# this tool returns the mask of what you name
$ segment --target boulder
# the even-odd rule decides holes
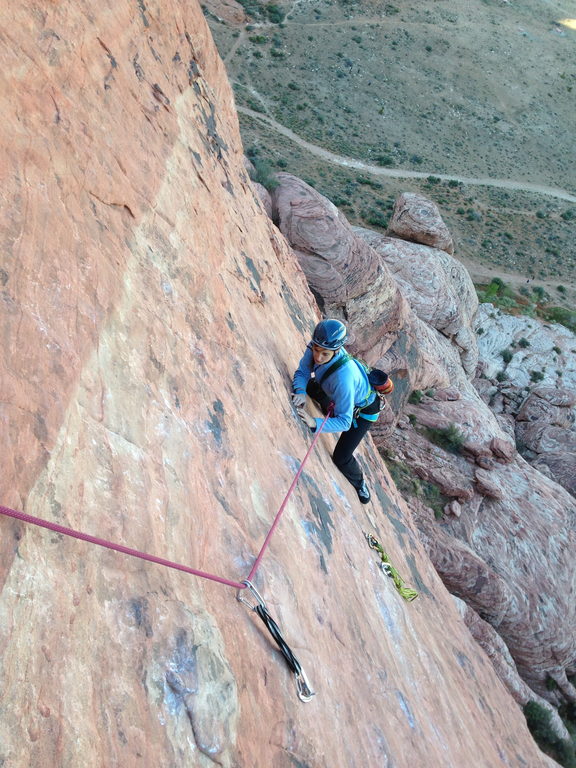
[[[268,190],[261,184],[253,181],[253,185],[260,200],[268,217],[272,219],[272,201],[271,196]]]
[[[345,318],[353,334],[351,347],[361,354],[378,347],[381,354],[389,348],[394,334],[407,323],[408,307],[392,276],[377,254],[352,228],[333,203],[303,181],[287,173],[277,173],[279,183],[272,193],[273,215],[281,231],[289,241],[312,290],[325,314]]]
[[[453,239],[441,216],[439,208],[433,201],[419,194],[404,192],[396,200],[392,216],[388,226],[387,235],[426,245],[453,254],[454,250]]]
[[[499,459],[501,459],[506,462],[511,462],[516,454],[516,449],[514,443],[506,439],[495,437],[490,442],[490,448],[493,454]]]
[[[502,485],[498,480],[496,473],[488,471],[479,467],[474,474],[476,488],[479,493],[484,496],[488,496],[495,499],[500,499],[504,498],[504,491]]]

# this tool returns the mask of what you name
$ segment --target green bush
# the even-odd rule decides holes
[[[539,747],[547,754],[566,768],[576,768],[576,754],[574,742],[565,740],[557,736],[553,728],[551,720],[551,712],[536,701],[527,702],[523,710],[528,727]]]
[[[265,9],[267,13],[269,20],[273,23],[279,24],[283,22],[286,14],[282,8],[275,4],[268,4]]]
[[[418,389],[413,391],[410,395],[408,399],[408,402],[412,404],[419,404],[422,400],[424,396],[424,393],[420,390]]]
[[[267,190],[272,191],[279,185],[279,181],[276,178],[272,169],[267,161],[259,157],[255,156],[251,158],[255,169],[251,174],[251,179],[256,182],[264,186]]]
[[[544,313],[545,319],[563,325],[574,333],[576,333],[576,311],[571,310],[561,307],[549,307]]]
[[[524,337],[523,337],[519,339],[518,344],[521,348],[526,348],[530,346],[530,342]]]
[[[541,371],[532,370],[530,373],[530,380],[535,383],[536,383],[543,380],[544,378],[544,373]]]
[[[443,509],[450,499],[442,494],[439,488],[432,483],[416,476],[412,468],[408,465],[396,459],[391,455],[386,453],[381,450],[381,454],[385,460],[387,467],[396,486],[403,496],[414,496],[420,499],[433,509],[435,517],[438,519],[443,516]]]
[[[427,428],[426,432],[430,440],[437,445],[452,453],[458,453],[465,440],[465,436],[455,424],[451,424],[445,428]]]
[[[508,347],[500,352],[501,357],[502,356],[503,360],[506,364],[510,362],[511,361],[513,356],[513,353]]]
[[[537,298],[539,301],[543,301],[545,297],[545,289],[541,286],[534,286],[533,289],[533,293]]]

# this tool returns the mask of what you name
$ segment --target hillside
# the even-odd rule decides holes
[[[399,187],[393,179],[345,168],[314,155],[278,133],[270,119],[318,148],[388,170],[422,174],[423,179],[402,181],[402,189],[424,193],[439,203],[456,240],[458,257],[491,269],[516,273],[549,286],[560,303],[564,300],[555,287],[575,288],[576,253],[571,233],[576,212],[573,200],[576,193],[571,132],[575,117],[574,27],[564,22],[574,14],[569,3],[507,2],[492,0],[471,4],[440,1],[396,4],[359,1],[277,3],[281,15],[267,14],[265,4],[244,1],[245,15],[229,13],[231,4],[210,0],[204,8],[235,89],[245,145],[275,168],[299,175],[336,203],[354,223],[385,228]],[[509,190],[490,185],[493,180],[558,189],[561,196]],[[486,178],[485,186],[462,184],[458,179],[474,177]],[[447,176],[451,181],[439,182],[438,176]]]

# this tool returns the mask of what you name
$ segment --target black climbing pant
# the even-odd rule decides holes
[[[341,433],[332,456],[334,463],[355,489],[359,489],[363,482],[363,472],[353,453],[374,422],[370,421],[359,416],[353,422],[349,430]],[[308,383],[306,391],[311,398],[316,401],[325,415],[328,411],[328,407],[331,401],[319,384],[312,378]],[[373,414],[378,413],[380,407],[379,398],[375,397],[374,402],[364,408],[360,413]]]

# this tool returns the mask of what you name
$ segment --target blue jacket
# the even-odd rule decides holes
[[[355,406],[365,407],[373,401],[376,395],[369,383],[367,374],[363,366],[357,361],[353,359],[344,364],[323,381],[322,377],[334,362],[341,356],[347,354],[344,348],[340,348],[330,361],[321,365],[316,365],[313,358],[312,347],[310,343],[293,377],[293,391],[297,393],[305,393],[307,384],[313,372],[326,395],[335,403],[333,416],[328,419],[322,432],[343,432],[349,430],[352,424]],[[323,419],[316,418],[316,430],[322,425]]]

